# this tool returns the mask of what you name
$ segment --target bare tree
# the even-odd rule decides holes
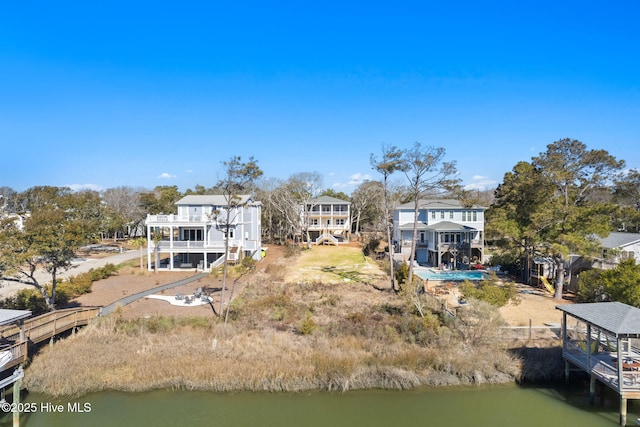
[[[133,235],[137,237],[139,226],[144,220],[147,212],[143,209],[140,196],[143,190],[130,187],[123,186],[121,187],[111,188],[103,191],[102,196],[106,209],[106,220],[103,227],[107,230],[114,232],[114,240],[117,236],[118,232],[129,234],[130,229],[133,231]]]
[[[352,209],[352,222],[354,222],[354,231],[359,238],[364,221],[375,225],[384,214],[384,187],[379,181],[365,181],[358,186],[353,192],[351,197]]]
[[[216,213],[218,221],[221,222],[225,230],[225,261],[223,264],[223,274],[220,305],[220,314],[222,314],[224,309],[224,298],[227,276],[230,231],[233,224],[239,208],[245,205],[249,202],[250,198],[242,194],[253,191],[253,182],[263,174],[252,155],[247,162],[242,162],[241,156],[234,156],[228,161],[224,161],[224,177],[218,181],[216,186],[222,193],[225,199],[226,204],[223,208],[223,212]],[[233,295],[233,287],[231,292]]]
[[[316,205],[314,199],[320,194],[322,183],[322,176],[317,172],[303,172],[294,174],[287,180],[286,189],[291,195],[290,201],[296,204],[295,208],[298,213],[298,219],[301,223],[301,231],[305,236],[308,247],[311,247],[311,242],[309,230],[309,214]]]
[[[401,169],[403,152],[395,146],[383,145],[381,158],[379,159],[372,153],[370,157],[370,163],[373,169],[383,175],[384,199],[384,218],[390,262],[390,273],[391,289],[395,290],[394,264],[393,255],[394,252],[391,237],[392,219],[390,215],[389,202],[389,177],[395,172]]]

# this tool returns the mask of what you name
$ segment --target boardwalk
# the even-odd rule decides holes
[[[8,370],[27,361],[29,354],[29,347],[50,339],[56,336],[86,325],[94,318],[111,314],[117,307],[127,305],[137,300],[161,291],[181,286],[205,278],[209,273],[201,273],[173,283],[163,285],[128,296],[104,307],[85,307],[56,310],[45,314],[24,320],[22,329],[17,323],[0,327],[0,336],[5,344],[0,346],[0,352],[7,351],[11,353],[11,360],[1,368],[0,372]]]
[[[38,344],[55,336],[81,326],[87,325],[89,321],[97,316],[100,310],[99,306],[58,310],[35,317],[24,320],[23,328],[17,325],[8,325],[0,328],[0,335],[4,342],[11,343],[2,346],[0,350],[11,352],[12,358],[2,369],[4,371],[23,363],[27,361],[29,346]],[[24,336],[20,335],[24,332]]]

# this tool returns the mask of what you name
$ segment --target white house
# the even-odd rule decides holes
[[[612,232],[607,237],[599,239],[603,249],[602,258],[594,261],[593,266],[604,269],[613,268],[619,264],[621,260],[630,258],[635,259],[637,264],[640,260],[640,234],[636,233],[620,232]]]
[[[326,196],[322,196],[312,200],[304,211],[311,240],[318,244],[325,242],[336,244],[348,242],[351,224],[350,207],[350,202],[332,197]],[[305,221],[304,217],[301,221]]]
[[[484,254],[484,217],[485,207],[478,206],[466,207],[462,205],[460,201],[449,199],[439,200],[420,200],[418,217],[416,250],[415,259],[418,263],[439,267],[461,263],[482,262]],[[394,210],[393,233],[395,251],[402,259],[409,260],[414,224],[414,203],[410,202],[399,206]]]
[[[223,195],[188,195],[176,202],[177,208],[177,215],[148,215],[146,220],[148,241],[148,265],[151,270],[155,257],[154,230],[163,238],[158,243],[158,251],[163,261],[159,267],[170,270],[195,268],[206,271],[224,262],[225,240],[229,239],[229,262],[236,262],[247,256],[259,261],[261,254],[261,202],[252,200],[248,195],[240,195],[240,203],[229,211],[228,220],[229,233],[227,237],[227,201]]]

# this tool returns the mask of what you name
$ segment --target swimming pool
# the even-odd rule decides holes
[[[458,270],[454,271],[435,271],[430,269],[428,270],[418,270],[414,273],[423,279],[441,281],[462,281],[466,280],[475,281],[484,280],[488,278],[488,273],[481,271],[462,271]]]

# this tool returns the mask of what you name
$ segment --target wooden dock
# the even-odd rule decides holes
[[[100,307],[79,307],[52,311],[36,317],[25,319],[21,325],[13,324],[0,327],[0,336],[5,344],[0,344],[0,351],[11,351],[12,359],[0,369],[2,371],[8,370],[27,361],[29,353],[29,346],[38,344],[46,340],[50,340],[57,335],[71,331],[78,327],[87,325],[91,319],[96,318],[100,312]]]
[[[563,356],[565,363],[565,375],[567,380],[572,369],[586,372],[590,376],[589,393],[593,400],[597,381],[615,391],[620,396],[620,425],[625,427],[627,420],[627,401],[640,399],[640,309],[617,302],[597,303],[560,305],[555,307],[563,312],[562,328]]]

